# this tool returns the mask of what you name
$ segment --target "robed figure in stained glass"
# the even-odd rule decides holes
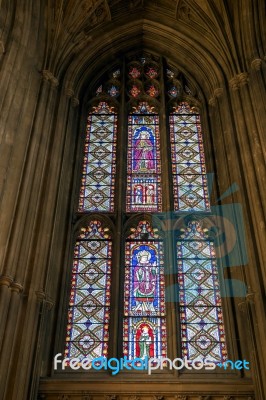
[[[137,356],[142,359],[153,356],[153,334],[152,330],[148,325],[144,324],[145,325],[142,324],[140,328],[136,331]]]
[[[157,262],[155,254],[155,251],[148,246],[144,246],[142,245],[133,251],[133,259],[135,262],[133,263],[134,273],[134,295],[135,305],[136,306],[132,307],[137,314],[143,315],[148,314],[155,311],[154,305],[156,292],[157,272],[157,268],[156,266]]]
[[[154,145],[154,139],[153,134],[151,129],[145,126],[141,126],[141,127],[135,130],[134,135],[133,143],[134,147],[133,154],[133,168],[134,172],[146,172],[144,171],[150,172],[155,170],[155,165],[154,161],[155,157],[154,152],[155,152]]]

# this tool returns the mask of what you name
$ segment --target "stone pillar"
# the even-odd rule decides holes
[[[24,300],[18,308],[18,314],[10,314],[9,318],[17,317],[13,329],[16,333],[13,346],[18,347],[19,351],[12,353],[8,377],[5,386],[5,399],[22,399],[27,398],[27,393],[34,354],[36,350],[36,334],[40,321],[39,315],[40,307],[35,292],[39,287],[43,267],[41,261],[46,259],[44,254],[38,253],[37,238],[41,230],[39,213],[43,212],[43,191],[47,177],[46,163],[49,158],[53,124],[53,114],[55,107],[57,81],[49,71],[44,71],[39,100],[27,155],[27,162],[24,172],[23,182],[21,186],[20,201],[17,208],[17,218],[14,224],[12,241],[10,245],[10,254],[5,268],[14,275],[17,282],[22,282],[25,288],[25,295]],[[5,335],[10,336],[10,324]],[[7,347],[6,351],[12,352]]]
[[[11,365],[13,357],[16,357],[16,345],[15,337],[20,334],[21,327],[17,319],[19,314],[19,310],[21,305],[21,295],[23,288],[20,284],[14,282],[9,286],[10,294],[10,303],[8,309],[8,318],[5,327],[5,334],[1,353],[0,364],[1,377],[0,380],[0,400],[5,399],[5,393],[7,389],[4,384],[8,381],[8,378],[11,373]]]
[[[212,130],[211,134],[214,146],[214,155],[217,171],[217,175],[216,179],[218,187],[218,193],[216,193],[217,198],[228,192],[227,196],[221,201],[221,209],[223,205],[240,203],[245,213],[245,204],[244,189],[241,185],[243,178],[242,170],[239,167],[241,156],[238,151],[237,139],[230,109],[230,93],[224,88],[221,87],[214,90],[213,95],[209,101],[211,107],[210,111],[211,115]],[[229,357],[234,358],[249,358],[248,344],[248,340],[244,332],[237,329],[240,323],[240,319],[237,305],[239,301],[239,297],[231,297],[229,293],[228,296],[223,298],[225,324],[226,324],[227,342]],[[242,258],[240,254],[239,259],[239,265],[231,265],[228,260],[228,265],[223,265],[223,271],[220,271],[225,280],[234,280],[238,281],[247,287],[248,286],[247,271],[246,273],[247,266],[242,264]],[[231,253],[227,250],[230,245],[229,240],[229,236],[226,236],[225,247],[226,255]],[[240,185],[239,191],[230,191],[230,187],[234,184]],[[233,229],[237,231],[238,227],[233,225]],[[214,205],[217,201],[215,198]],[[236,292],[233,296],[237,296]]]
[[[251,343],[252,341],[251,356],[254,361],[253,377],[256,387],[257,398],[262,400],[261,394],[263,390],[264,381],[263,377],[266,369],[265,361],[266,357],[265,350],[265,321],[258,322],[259,315],[265,315],[262,299],[263,293],[261,289],[261,282],[266,279],[264,266],[266,261],[265,244],[264,206],[263,193],[265,193],[265,188],[261,179],[264,169],[262,158],[260,139],[261,132],[258,122],[260,116],[256,115],[250,97],[250,90],[248,86],[248,73],[241,73],[230,79],[232,109],[233,113],[233,118],[236,128],[237,144],[239,147],[239,166],[243,173],[243,189],[245,196],[245,211],[246,221],[250,221],[247,227],[247,233],[249,253],[249,268],[247,269],[248,283],[251,292],[255,291],[254,302],[254,306],[249,314],[250,321]]]

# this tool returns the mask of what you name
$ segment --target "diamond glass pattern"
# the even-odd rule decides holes
[[[210,209],[206,172],[203,143],[202,138],[200,116],[191,109],[188,103],[182,102],[170,115],[170,134],[172,162],[174,196],[174,207],[176,211],[209,211]]]
[[[88,115],[87,133],[85,143],[85,150],[82,175],[78,211],[82,212],[87,211],[114,211],[114,191],[116,160],[116,146],[117,124],[117,116],[112,107],[109,107],[106,102],[100,102],[98,106],[93,108],[93,111]]]
[[[77,357],[81,359],[86,357],[91,359],[102,356],[107,356],[108,352],[109,325],[110,311],[111,260],[112,254],[112,246],[111,239],[107,228],[103,228],[100,221],[96,220],[90,222],[87,228],[82,228],[74,249],[74,259],[72,271],[71,290],[68,314],[68,320],[65,353],[65,358],[73,358]]]
[[[182,356],[191,360],[207,358],[211,361],[216,362],[222,362],[226,360],[227,356],[223,318],[221,306],[221,296],[219,286],[219,282],[215,251],[213,244],[208,238],[201,226],[199,222],[194,221],[189,223],[187,228],[181,236],[177,243],[178,276],[179,294],[179,304],[182,344]]]

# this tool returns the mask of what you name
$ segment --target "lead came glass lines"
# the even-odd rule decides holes
[[[128,151],[127,174],[127,192],[126,207],[127,211],[150,211],[148,212],[162,211],[161,186],[161,166],[160,153],[159,122],[159,117],[146,102],[141,102],[129,116],[128,121]]]
[[[170,114],[170,134],[172,162],[173,183],[174,197],[174,207],[175,211],[210,211],[210,206],[208,192],[204,152],[201,128],[200,115],[194,111],[187,103],[183,102]]]
[[[156,233],[152,229],[150,225],[147,221],[140,221],[137,227],[129,237],[126,242],[125,278],[124,289],[124,313],[123,336],[123,353],[130,359],[136,358],[155,357],[166,357],[166,331],[165,308],[165,283],[164,276],[163,245],[162,241]],[[144,234],[147,240],[142,240]]]
[[[222,308],[221,307],[221,297],[215,250],[213,244],[208,238],[201,226],[199,222],[194,221],[189,223],[187,228],[177,242],[177,251],[180,317],[182,348],[182,356],[192,360],[200,360],[207,359],[214,362],[222,362],[226,360],[227,356]]]
[[[82,175],[82,180],[79,201],[78,212],[95,211],[104,211],[109,212],[114,211],[114,188],[115,180],[116,158],[117,119],[117,116],[113,108],[108,106],[107,102],[100,102],[98,106],[93,108],[92,112],[89,113],[87,127],[87,133],[85,143],[85,150]]]
[[[103,228],[100,221],[96,220],[90,222],[87,228],[82,228],[74,249],[74,259],[72,271],[71,290],[68,314],[68,320],[65,353],[65,358],[88,358],[92,360],[94,358],[108,355],[109,324],[110,312],[111,259],[112,255],[112,246],[111,239],[107,228]]]

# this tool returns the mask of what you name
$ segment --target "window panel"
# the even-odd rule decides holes
[[[179,308],[181,329],[182,351],[182,356],[191,359],[202,359],[206,357],[215,362],[220,362],[226,360],[227,356],[223,318],[221,306],[221,296],[219,286],[219,282],[215,251],[213,244],[208,238],[198,222],[194,221],[189,223],[188,227],[177,243],[178,274],[179,294]]]
[[[131,236],[127,239],[125,252],[126,256],[125,265],[124,298],[123,350],[125,355],[130,359],[137,357],[143,358],[148,357],[153,357],[166,356],[166,345],[165,294],[164,263],[164,254],[162,241],[159,237],[152,229],[147,221],[141,221]],[[143,234],[147,238],[143,241]]]
[[[65,357],[71,358],[76,357],[82,358],[87,357],[91,359],[101,356],[107,356],[108,352],[109,325],[110,311],[111,262],[112,252],[112,246],[111,239],[108,233],[108,229],[102,227],[101,222],[97,221],[91,221],[88,227],[82,229],[75,246],[73,267],[72,272],[71,290],[68,314],[68,321],[65,354]]]
[[[100,102],[98,106],[93,108],[93,111],[88,115],[87,133],[85,143],[85,152],[83,165],[82,178],[79,201],[78,212],[91,211],[114,211],[114,192],[116,161],[116,148],[117,126],[117,116],[112,107],[109,107],[106,102]]]
[[[161,188],[161,168],[160,149],[159,126],[159,117],[147,103],[141,102],[128,118],[128,137],[127,186],[126,207],[127,211],[146,211],[151,212],[158,211],[162,211]]]
[[[188,103],[182,102],[179,106],[174,109],[169,118],[170,124],[170,130],[171,152],[173,180],[174,200],[174,207],[175,211],[209,211],[210,209],[204,154],[201,130],[200,116],[189,107]]]

